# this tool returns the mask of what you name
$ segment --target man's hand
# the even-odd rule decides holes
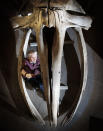
[[[26,72],[23,68],[21,71],[21,73],[24,77],[26,73]]]
[[[27,73],[25,76],[26,78],[30,78],[34,77],[34,74]]]
[[[21,74],[24,76],[29,79],[35,77],[35,75],[30,73],[28,73],[23,69],[22,68]]]

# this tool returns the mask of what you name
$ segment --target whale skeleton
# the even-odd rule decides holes
[[[87,78],[87,54],[85,42],[82,31],[82,28],[86,30],[88,30],[91,26],[92,21],[91,17],[85,15],[85,12],[79,4],[74,0],[64,0],[66,1],[58,0],[49,0],[48,2],[43,0],[36,0],[31,3],[35,6],[33,8],[33,12],[28,14],[25,16],[20,15],[16,16],[11,19],[14,30],[19,29],[27,28],[34,29],[36,33],[36,38],[38,46],[38,51],[40,59],[41,67],[41,72],[43,80],[45,98],[47,102],[48,113],[49,119],[51,125],[57,126],[57,116],[59,109],[60,86],[61,68],[61,62],[63,49],[65,34],[67,28],[74,28],[75,31],[78,32],[82,46],[83,52],[82,50],[83,60],[83,67],[82,92],[83,92],[86,86]],[[45,26],[49,28],[53,27],[55,28],[55,32],[53,40],[51,52],[52,52],[52,64],[51,68],[52,74],[52,79],[50,80],[49,70],[48,59],[48,49],[47,45],[43,40],[43,30]],[[25,99],[32,114],[43,124],[45,124],[45,123],[42,117],[36,109],[29,97],[25,88],[25,86],[22,82],[20,74],[21,58],[21,53],[20,53],[19,57],[18,70],[20,85],[22,92],[23,95]],[[23,51],[23,43],[21,48],[21,52]],[[25,36],[27,35],[24,35],[24,42],[22,42],[25,43]],[[78,109],[77,108],[79,104],[80,103],[78,102],[76,109]],[[79,100],[80,102],[80,100],[82,96],[81,94]],[[73,14],[73,12],[75,12],[78,14]],[[69,12],[72,11],[72,13]],[[76,111],[75,109],[74,114],[75,112]],[[30,32],[29,35],[30,37]]]

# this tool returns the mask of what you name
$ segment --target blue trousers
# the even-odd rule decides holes
[[[38,75],[33,78],[27,79],[26,77],[26,81],[28,81],[35,89],[35,86],[39,87],[43,94],[44,92],[43,83],[42,82],[41,75]]]

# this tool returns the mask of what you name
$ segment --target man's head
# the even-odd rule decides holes
[[[37,51],[31,50],[29,52],[28,50],[27,57],[30,63],[36,63],[37,57]]]

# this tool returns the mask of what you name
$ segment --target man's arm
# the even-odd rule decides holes
[[[34,77],[34,74],[28,73],[23,69],[21,71],[22,76],[27,77],[25,78],[30,78]]]

